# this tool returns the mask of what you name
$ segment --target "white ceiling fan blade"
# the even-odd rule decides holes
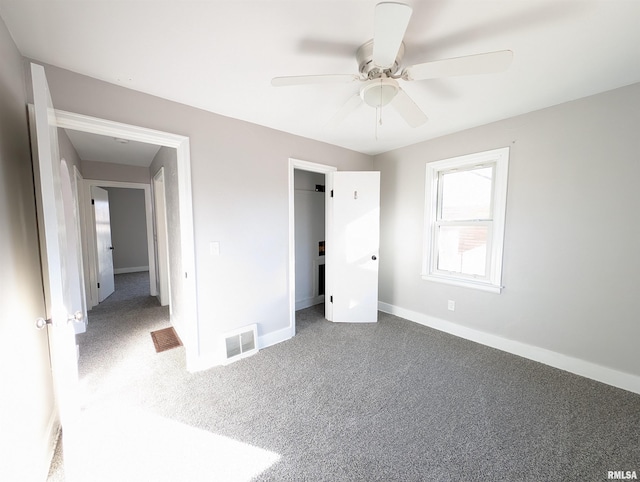
[[[345,118],[359,107],[363,103],[359,93],[354,94],[328,122],[326,127],[337,127]]]
[[[408,96],[404,90],[400,89],[391,103],[391,104],[397,111],[410,127],[418,127],[426,122],[428,119],[424,113],[412,99]]]
[[[412,9],[408,5],[392,2],[385,2],[377,4],[375,12],[373,56],[373,62],[379,67],[384,69],[393,66],[404,37],[412,13]]]
[[[511,50],[498,51],[429,62],[406,67],[401,75],[404,80],[424,80],[445,77],[466,75],[496,73],[506,70],[512,61],[513,53]]]
[[[271,80],[271,84],[276,87],[285,86],[308,85],[314,84],[335,83],[350,83],[361,79],[359,76],[354,74],[328,74],[326,75],[317,75],[295,76],[276,77]]]

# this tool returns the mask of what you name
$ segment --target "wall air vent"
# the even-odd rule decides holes
[[[227,364],[252,355],[258,352],[257,341],[257,325],[253,324],[227,333],[224,336],[224,359],[223,363]]]

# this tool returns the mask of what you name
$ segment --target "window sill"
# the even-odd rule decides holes
[[[495,285],[490,283],[454,278],[429,274],[422,274],[422,280],[431,281],[456,286],[469,288],[500,294],[503,287],[499,285]]]

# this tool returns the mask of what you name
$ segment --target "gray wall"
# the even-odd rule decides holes
[[[129,182],[150,184],[149,172],[147,168],[99,161],[85,161],[81,161],[81,171],[85,179],[104,180],[123,182]],[[55,108],[59,108],[56,104]]]
[[[75,148],[71,142],[65,130],[58,128],[57,130],[59,149],[59,154],[61,158],[66,160],[69,171],[70,177],[73,181],[74,177],[73,165],[75,166],[82,175],[81,160]]]
[[[144,190],[137,189],[105,187],[109,194],[109,205],[113,251],[113,261],[115,273],[123,272],[142,271],[148,270],[149,266],[146,224],[146,214]]]
[[[381,202],[380,300],[394,306],[636,375],[640,375],[638,356],[640,297],[637,290],[640,285],[640,229],[635,221],[640,207],[640,135],[640,83],[627,87],[415,145],[377,156],[373,164],[382,177]],[[420,276],[422,259],[425,163],[504,146],[511,146],[502,295],[423,281]],[[447,311],[447,300],[456,300],[456,312]]]
[[[183,135],[190,137],[198,311],[202,353],[213,352],[218,333],[257,322],[260,336],[288,327],[288,161],[289,157],[336,166],[341,170],[366,170],[372,168],[372,160],[369,156],[238,120],[217,115],[76,74],[56,67],[47,66],[46,71],[55,106],[59,109]],[[210,241],[220,241],[220,256],[210,256]]]
[[[341,170],[380,169],[382,184],[381,212],[380,301],[507,339],[514,340],[636,375],[640,372],[634,353],[640,327],[636,322],[640,299],[636,294],[640,279],[639,258],[636,254],[640,232],[630,220],[639,204],[636,186],[640,167],[637,161],[640,85],[635,85],[383,154],[375,158],[171,102],[49,66],[47,74],[56,108],[189,136],[191,140],[192,178],[199,327],[203,354],[213,350],[217,333],[258,322],[260,336],[275,332],[288,326],[287,234],[288,228],[288,157],[337,166]],[[506,288],[498,295],[424,281],[420,277],[422,261],[425,162],[509,145],[511,149],[503,282]],[[220,257],[209,254],[209,242],[220,241]],[[456,312],[446,311],[448,299],[456,300]]]
[[[46,330],[38,332],[34,327],[35,318],[45,316],[38,241],[26,105],[25,72],[22,58],[0,18],[0,128],[0,305],[2,309],[0,320],[0,340],[4,341],[0,354],[0,377],[2,388],[0,405],[0,480],[44,480],[47,472],[51,429],[56,426]]]
[[[325,257],[320,257],[318,253],[318,243],[325,240],[325,192],[315,192],[315,184],[325,185],[325,175],[296,169],[294,173],[295,229],[295,294],[296,308],[299,309],[313,305],[318,301],[314,289],[314,278],[317,278],[317,269],[313,262],[323,261]]]

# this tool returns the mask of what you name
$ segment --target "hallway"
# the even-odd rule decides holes
[[[97,392],[107,393],[112,389],[118,392],[124,388],[104,386],[111,370],[130,369],[132,381],[145,372],[145,367],[150,368],[156,355],[149,332],[169,326],[169,306],[162,307],[156,298],[149,295],[149,272],[133,273],[119,274],[115,276],[115,292],[104,301],[90,311],[87,332],[76,337],[79,348],[79,379],[85,395],[95,398]],[[135,359],[136,363],[135,369],[128,364]],[[178,349],[184,359],[184,349]]]
[[[113,468],[103,467],[99,470],[99,462],[113,461],[114,451],[129,437],[125,436],[118,440],[110,439],[107,431],[115,426],[105,427],[106,420],[126,420],[125,414],[133,407],[153,398],[154,388],[161,381],[157,378],[167,371],[168,367],[175,368],[175,374],[179,376],[185,372],[184,348],[180,347],[160,354],[155,352],[150,332],[169,326],[169,307],[162,307],[156,298],[149,295],[149,272],[139,272],[115,275],[115,293],[89,312],[87,333],[77,335],[79,350],[78,366],[80,391],[80,404],[82,412],[83,445],[91,454],[92,474],[113,474]],[[63,444],[59,443],[50,471],[48,482],[64,481],[64,470],[61,466],[61,450]]]

